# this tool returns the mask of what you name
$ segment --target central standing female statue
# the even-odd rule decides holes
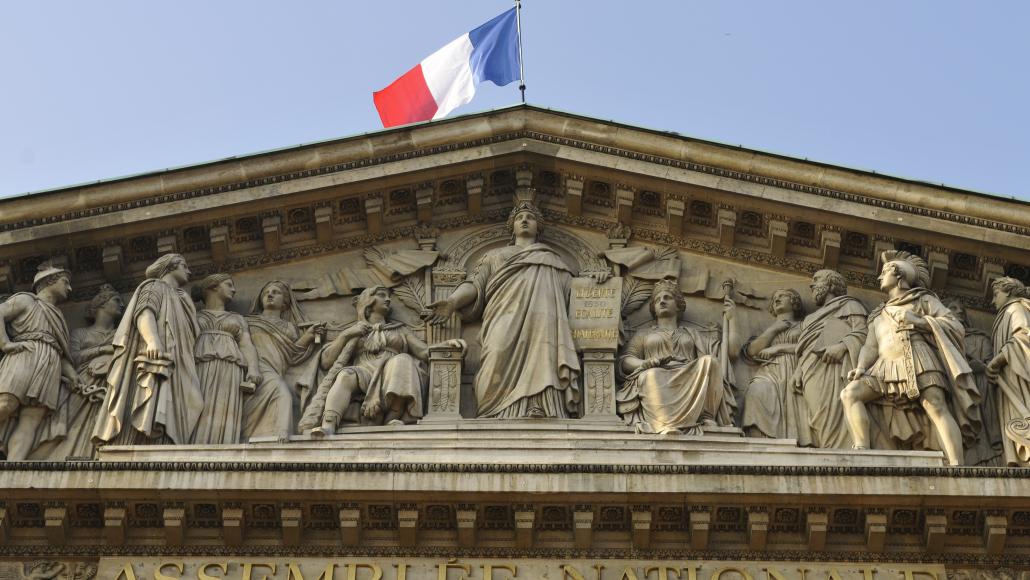
[[[476,266],[472,276],[456,288],[449,298],[428,305],[434,312],[428,322],[439,325],[460,309],[464,319],[481,318],[481,366],[474,380],[480,418],[568,418],[578,406],[580,395],[577,379],[581,369],[569,325],[567,304],[573,273],[556,251],[538,240],[543,216],[530,201],[519,201],[512,212],[507,224],[513,233],[513,244],[486,253]]]

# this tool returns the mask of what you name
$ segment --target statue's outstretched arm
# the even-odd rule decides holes
[[[437,325],[445,323],[455,311],[459,310],[473,303],[476,299],[478,295],[477,291],[474,285],[468,282],[460,284],[449,297],[429,304],[427,308],[432,311],[432,315],[428,317],[427,322],[430,324]]]

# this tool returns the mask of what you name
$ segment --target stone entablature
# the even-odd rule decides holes
[[[521,106],[502,111],[0,202],[0,294],[16,293],[0,305],[0,411],[3,452],[0,557],[80,559],[22,569],[21,574],[86,577],[97,556],[286,556],[366,555],[687,560],[931,563],[974,579],[982,568],[1030,566],[1027,451],[1030,447],[1030,301],[1026,289],[1028,204],[841,169]]]
[[[358,462],[342,449],[355,434],[327,444],[253,445],[243,448],[116,450],[101,462],[0,463],[8,494],[3,509],[5,539],[0,554],[29,556],[52,553],[133,554],[278,554],[302,546],[295,554],[327,554],[344,547],[352,554],[383,554],[416,547],[407,554],[502,554],[542,557],[585,551],[607,559],[633,554],[655,558],[790,559],[803,550],[807,561],[900,562],[1025,566],[1030,562],[1023,536],[1030,534],[1030,504],[1025,493],[1026,469],[928,467],[911,457],[861,458],[849,465],[812,465],[803,452],[794,452],[795,465],[748,465],[747,460],[767,451],[761,444],[737,445],[740,459],[720,462],[715,457],[734,445],[731,439],[714,438],[706,464],[655,464],[642,452],[640,464],[575,463],[576,453],[544,443],[542,453],[559,464],[465,463],[462,450],[443,455],[426,446],[427,462]],[[675,446],[688,456],[705,445],[659,443],[660,453],[675,456]],[[38,545],[37,535],[45,530],[50,548]],[[592,446],[587,442],[574,446],[580,457]],[[222,460],[243,453],[251,459],[243,461]],[[527,446],[539,445],[523,434]]]

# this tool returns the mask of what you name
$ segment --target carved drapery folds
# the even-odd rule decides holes
[[[6,338],[0,364],[19,368],[30,363],[17,342],[45,345],[29,371],[13,372],[28,386],[0,397],[7,421],[1,435],[10,459],[92,458],[97,444],[233,444],[347,433],[347,428],[482,419],[540,418],[580,421],[632,433],[722,433],[793,440],[804,447],[944,450],[953,462],[1025,464],[1027,405],[1019,373],[1030,349],[1019,350],[1019,309],[1025,290],[1005,278],[994,341],[945,311],[928,287],[939,283],[932,270],[893,254],[878,260],[914,298],[891,297],[867,319],[868,303],[848,294],[847,279],[832,269],[816,271],[810,282],[772,292],[769,284],[649,239],[638,241],[630,227],[619,223],[600,238],[549,223],[527,185],[516,180],[516,206],[508,221],[451,237],[426,224],[413,228],[409,239],[362,249],[360,260],[259,285],[248,276],[240,289],[255,300],[248,313],[233,311],[236,279],[217,273],[191,284],[185,258],[175,253],[158,258],[123,310],[121,294],[106,286],[87,308],[88,325],[68,333],[56,316],[28,323],[26,311],[62,313],[54,305],[64,299],[48,292],[14,294],[3,303]],[[874,357],[886,331],[877,327],[876,345],[870,342],[868,323],[880,324],[895,311],[911,319],[914,349],[886,367]],[[944,414],[935,414],[934,396],[884,397],[858,411],[853,392],[845,392],[850,371],[858,384],[874,369],[883,376],[874,391],[903,394],[941,388]],[[799,233],[771,219],[780,246]],[[809,285],[814,308],[804,316],[799,288]],[[917,390],[907,388],[909,361]],[[958,438],[947,422],[953,416]]]

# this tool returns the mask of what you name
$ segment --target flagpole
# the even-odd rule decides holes
[[[521,0],[515,0],[518,46],[520,83],[519,87],[521,94],[521,100],[524,105],[526,102],[525,93],[526,87],[524,79],[523,51],[522,46],[521,17]]]

